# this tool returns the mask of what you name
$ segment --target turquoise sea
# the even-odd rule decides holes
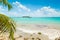
[[[26,23],[46,23],[44,24],[49,23],[51,24],[54,23],[60,24],[60,17],[37,17],[27,18],[17,17],[13,17],[13,20],[17,21],[15,22]]]

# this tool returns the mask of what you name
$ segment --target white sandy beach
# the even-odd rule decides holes
[[[54,39],[60,37],[60,27],[59,29],[60,25],[58,24],[59,25],[55,24],[56,25],[52,24],[23,24],[17,23],[17,27],[16,28],[17,30],[15,34],[15,39],[17,40],[32,40],[33,37],[34,39],[35,40],[40,40],[38,39],[37,38],[37,37],[41,39],[42,40],[56,40]],[[41,34],[42,35],[38,35],[39,31]],[[8,34],[4,34],[5,36],[6,37],[8,37],[6,35]],[[1,36],[0,39],[2,38]],[[58,27],[57,28],[57,26],[58,26]],[[32,35],[32,36],[31,37],[31,35]],[[6,39],[8,38],[5,38]],[[26,39],[24,39],[24,38],[25,38]],[[4,37],[3,37],[3,38],[4,38]]]
[[[22,24],[18,25],[17,29],[27,33],[31,33],[30,34],[41,32],[43,34],[48,36],[49,40],[53,40],[58,37],[60,37],[60,25],[58,24],[39,24],[41,25],[37,24]],[[20,26],[20,27],[19,28],[19,26]]]

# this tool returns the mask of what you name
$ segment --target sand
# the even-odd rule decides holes
[[[33,40],[38,40],[39,37],[41,40],[56,40],[54,39],[60,37],[60,25],[58,24],[25,24],[17,23],[16,28],[17,31],[15,32],[15,36],[14,34],[16,40],[25,40],[23,39],[28,40],[32,40],[33,37],[35,39]],[[42,33],[40,34],[42,35],[38,35],[38,32]],[[6,38],[7,35],[8,34],[4,34]],[[2,38],[1,36],[0,38]],[[37,37],[38,37],[38,38],[37,39]]]
[[[17,28],[17,29],[27,33],[30,33],[31,34],[40,32],[45,35],[47,35],[50,40],[54,40],[56,38],[60,37],[60,25],[58,24],[19,24]]]

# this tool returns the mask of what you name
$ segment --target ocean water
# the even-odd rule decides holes
[[[55,24],[53,23],[58,24],[60,24],[60,17],[36,17],[28,18],[16,17],[12,17],[12,18],[15,22],[26,23],[42,23],[40,24],[44,23],[47,24],[45,23],[49,24],[47,23],[53,24],[51,23]]]

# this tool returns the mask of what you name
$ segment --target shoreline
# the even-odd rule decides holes
[[[48,36],[50,40],[51,38],[52,40],[58,37],[60,37],[60,25],[58,24],[24,24],[18,23],[18,29],[23,31],[23,32],[30,33],[34,33],[41,32],[43,34]],[[41,26],[42,26],[42,27],[41,28]],[[58,27],[57,28],[57,26],[58,26]],[[21,29],[19,29],[19,28],[20,28]],[[27,32],[27,30],[28,30],[28,31]]]
[[[34,24],[27,24],[17,23],[16,26],[16,31],[14,36],[16,39],[17,40],[24,40],[24,38],[30,38],[28,39],[32,40],[31,37],[36,38],[34,39],[36,40],[37,37],[41,38],[43,40],[55,40],[55,39],[60,37],[60,27],[59,29],[60,25],[58,24],[36,24],[38,23]],[[43,35],[38,35],[37,33],[41,33]],[[5,37],[7,36],[6,34]],[[57,28],[57,26],[58,26],[58,27]],[[3,33],[3,35],[4,35],[4,34]],[[31,35],[32,35],[33,36],[31,36]],[[22,36],[22,37],[21,38],[21,36]]]

